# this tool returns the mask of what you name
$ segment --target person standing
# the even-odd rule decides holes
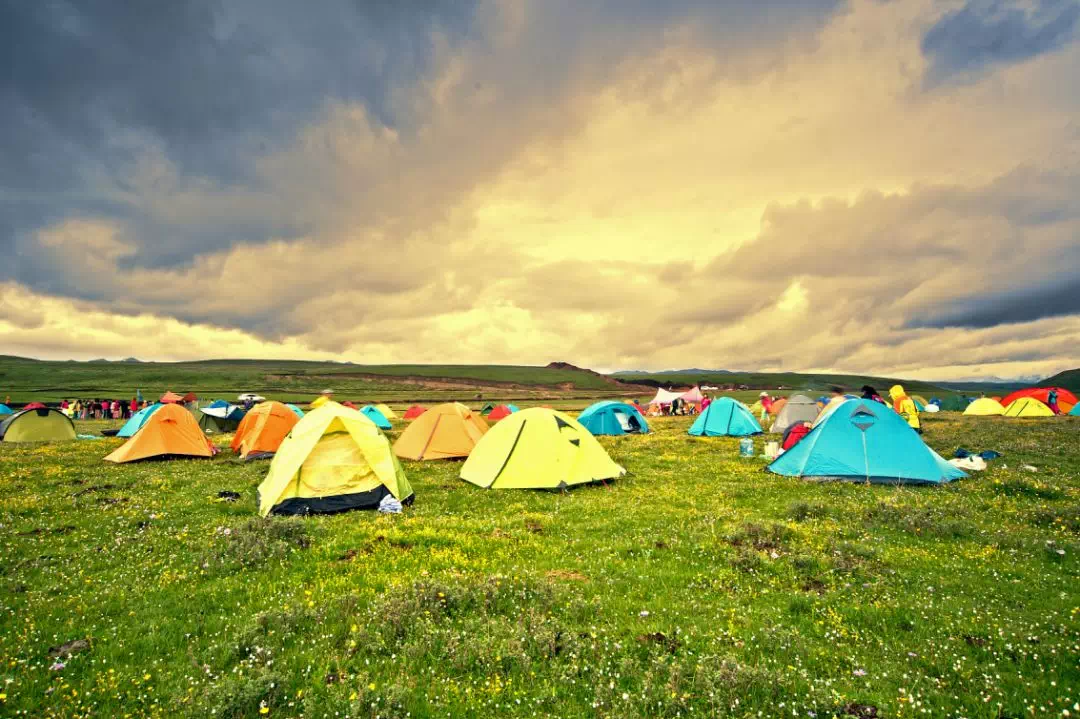
[[[917,433],[922,434],[921,422],[919,416],[918,410],[913,400],[909,398],[901,385],[895,385],[890,390],[890,396],[893,401],[893,407]]]
[[[1047,404],[1056,416],[1062,413],[1058,404],[1058,394],[1057,390],[1052,388],[1048,393]]]

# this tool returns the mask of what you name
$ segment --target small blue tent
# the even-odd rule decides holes
[[[1080,404],[1076,404],[1073,408],[1068,414],[1070,416],[1080,416]]]
[[[0,403],[0,415],[9,415],[15,413],[10,407],[5,404]]]
[[[304,413],[299,407],[294,404],[286,404],[286,407],[295,413],[298,417],[302,418],[304,417]]]
[[[688,434],[695,436],[733,436],[742,437],[762,433],[762,429],[760,425],[746,406],[729,397],[723,397],[710,404],[689,429]]]
[[[367,405],[358,410],[362,413],[378,427],[381,429],[388,430],[392,428],[392,426],[388,419],[373,405]]]
[[[630,433],[639,433],[643,434],[649,432],[648,424],[636,408],[623,402],[613,401],[601,401],[590,406],[581,413],[577,419],[592,435],[613,435],[618,436]]]
[[[148,420],[152,414],[163,406],[161,403],[155,403],[135,413],[121,428],[116,435],[117,437],[126,438],[133,436]]]
[[[950,464],[928,447],[900,415],[877,402],[859,399],[842,403],[800,441],[768,466],[770,472],[785,476],[825,479],[838,479],[893,484],[939,484],[966,477],[965,473]]]
[[[207,408],[214,409],[227,407],[231,404],[224,400],[215,400],[208,405]]]

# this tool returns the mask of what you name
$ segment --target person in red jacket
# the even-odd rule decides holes
[[[783,434],[782,442],[782,449],[786,451],[792,448],[810,432],[812,427],[811,423],[805,422],[798,422],[789,427]]]

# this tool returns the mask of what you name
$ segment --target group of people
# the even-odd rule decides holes
[[[675,398],[669,403],[655,403],[650,405],[648,413],[651,416],[693,416],[705,411],[711,402],[710,397],[706,396],[699,402],[692,402],[679,398]]]
[[[141,402],[134,396],[130,401],[124,401],[113,399],[91,399],[87,400],[77,399],[70,402],[65,400],[60,403],[60,410],[74,419],[86,420],[91,419],[128,419],[134,414],[149,405],[145,400]]]

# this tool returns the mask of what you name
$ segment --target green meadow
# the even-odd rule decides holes
[[[624,479],[561,493],[480,490],[457,479],[460,462],[405,463],[417,500],[401,516],[358,513],[306,518],[256,518],[255,492],[269,465],[237,462],[227,450],[212,460],[107,465],[101,459],[123,440],[103,439],[44,445],[0,445],[0,716],[51,717],[857,717],[1055,717],[1080,715],[1080,419],[1010,420],[944,414],[926,417],[926,442],[947,457],[959,446],[1005,453],[985,472],[945,487],[926,488],[809,483],[765,474],[763,459],[739,459],[736,439],[687,437],[688,418],[657,418],[649,436],[600,439],[613,457],[630,471]],[[80,433],[116,424],[79,422]],[[238,492],[238,501],[222,501],[219,492]]]

